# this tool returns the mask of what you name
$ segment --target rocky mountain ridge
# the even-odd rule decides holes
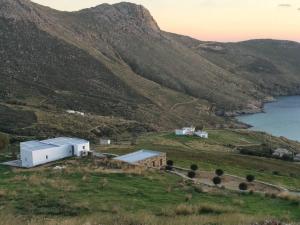
[[[0,94],[2,102],[15,99],[32,104],[36,107],[55,107],[62,110],[71,109],[106,116],[115,116],[131,120],[135,120],[165,129],[192,123],[204,123],[210,126],[221,124],[226,120],[221,116],[247,112],[256,112],[260,110],[263,102],[277,95],[300,94],[300,62],[299,51],[300,47],[299,43],[268,40],[256,40],[247,42],[231,43],[204,42],[187,37],[162,31],[148,10],[141,6],[130,3],[104,4],[95,7],[74,12],[62,12],[33,3],[28,0],[0,0],[0,45],[1,59],[4,63],[0,67]]]

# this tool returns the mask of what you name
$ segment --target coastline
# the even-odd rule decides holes
[[[300,121],[298,116],[300,108],[300,95],[292,95],[290,96],[277,96],[275,100],[270,102],[265,102],[262,110],[257,113],[251,113],[237,114],[234,118],[235,121],[246,129],[256,128],[252,130],[262,131],[278,137],[284,137],[288,139],[300,142],[299,127]],[[263,115],[264,111],[264,107],[267,111],[268,115]],[[274,102],[279,102],[277,103],[266,106],[267,103],[271,103]],[[262,114],[255,116],[250,116],[254,114]],[[246,116],[249,115],[249,117]]]

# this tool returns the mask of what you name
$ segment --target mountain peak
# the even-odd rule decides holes
[[[0,0],[0,17],[3,17],[7,19],[12,19],[16,20],[23,19],[32,19],[37,17],[37,16],[30,0]]]
[[[98,19],[114,21],[114,23],[120,22],[123,24],[134,24],[145,29],[149,29],[152,31],[159,32],[160,28],[155,20],[152,16],[148,9],[143,6],[132,3],[127,2],[123,2],[110,5],[105,3],[89,9],[84,9],[80,11],[81,13],[90,14],[92,11]]]
[[[122,2],[120,3],[114,4],[113,6],[123,14],[127,16],[137,20],[141,22],[141,25],[145,25],[156,31],[159,31],[160,29],[157,23],[153,17],[152,16],[148,9],[147,10],[144,6],[135,4],[133,3],[126,2]]]

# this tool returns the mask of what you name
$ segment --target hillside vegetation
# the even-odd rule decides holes
[[[103,116],[114,116],[129,120],[134,120],[149,126],[155,126],[161,129],[170,128],[200,121],[212,127],[218,124],[229,124],[224,119],[216,117],[237,112],[258,112],[263,101],[272,99],[274,95],[298,94],[300,82],[299,71],[299,44],[285,41],[259,40],[237,43],[217,43],[203,42],[183,36],[167,33],[161,30],[148,10],[141,6],[129,3],[103,4],[96,7],[75,12],[62,12],[33,3],[28,0],[0,0],[0,49],[2,62],[0,66],[0,101],[4,102],[16,100],[32,104],[36,107],[55,107],[61,110],[73,109]]]
[[[0,205],[1,209],[0,218],[3,225],[32,224],[93,224],[145,224],[149,225],[166,224],[223,224],[237,224],[246,225],[271,219],[287,223],[296,224],[300,221],[299,212],[300,202],[297,197],[270,195],[257,192],[251,193],[242,193],[221,188],[209,187],[199,184],[194,184],[175,175],[164,171],[136,169],[122,169],[106,166],[113,164],[89,159],[70,159],[31,169],[13,169],[0,165]],[[173,160],[176,166],[189,168],[191,164],[197,164],[199,168],[198,174],[203,175],[208,171],[213,172],[217,169],[223,169],[226,174],[238,175],[243,178],[250,174],[255,175],[256,179],[285,187],[295,191],[300,190],[299,164],[288,162],[257,157],[239,155],[232,146],[244,144],[255,144],[262,143],[267,139],[275,146],[291,144],[299,147],[299,143],[291,142],[272,137],[265,134],[241,131],[217,130],[210,130],[211,138],[207,140],[190,137],[177,137],[169,133],[149,134],[139,137],[136,146],[122,145],[106,147],[95,145],[91,146],[101,151],[123,154],[139,149],[145,148],[167,152],[168,158]],[[0,155],[0,161],[9,160],[9,154]],[[56,165],[65,167],[61,170],[53,169]]]

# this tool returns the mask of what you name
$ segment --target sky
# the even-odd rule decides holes
[[[212,41],[238,41],[252,39],[268,38],[277,39],[292,40],[300,42],[300,0],[126,0],[134,3],[141,4],[148,8],[155,19],[163,30],[180,34],[188,35],[201,40]],[[69,11],[73,11],[98,5],[104,3],[112,4],[122,1],[110,0],[31,0],[34,2],[60,10]]]

